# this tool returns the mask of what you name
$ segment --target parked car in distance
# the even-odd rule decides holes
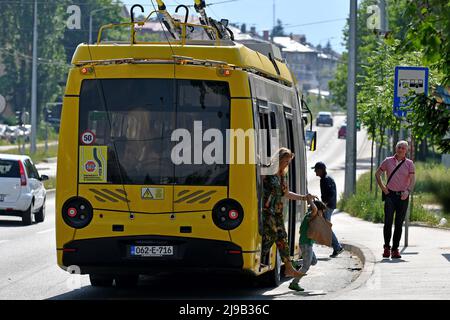
[[[359,119],[357,117],[356,122],[356,130],[359,131],[361,130],[361,123]],[[347,119],[345,119],[344,122],[345,125],[347,123]]]
[[[5,133],[7,129],[8,126],[5,124],[0,124],[0,139],[5,139],[6,137],[5,138]]]
[[[342,124],[338,131],[338,139],[344,138],[345,140],[346,136],[346,124]]]
[[[45,218],[45,213],[46,191],[42,181],[48,180],[48,176],[42,175],[41,177],[31,159],[27,156],[20,155],[0,154],[0,216],[16,216],[22,218],[23,225],[31,225],[34,216],[36,223],[43,222]]]
[[[322,111],[318,113],[316,120],[316,126],[323,124],[331,126],[333,126],[333,120],[331,112],[328,112]]]

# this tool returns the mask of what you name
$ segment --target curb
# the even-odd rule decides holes
[[[339,300],[341,295],[350,291],[356,290],[364,285],[374,273],[374,269],[376,261],[374,255],[370,249],[362,245],[351,242],[341,243],[345,250],[357,256],[361,260],[363,267],[360,275],[352,282],[346,287],[342,289],[331,294],[328,298]]]

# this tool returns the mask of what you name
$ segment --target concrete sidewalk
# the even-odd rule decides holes
[[[333,229],[340,242],[347,244],[347,249],[352,247],[364,255],[365,265],[360,277],[347,288],[326,297],[326,299],[374,299],[387,300],[410,299],[450,299],[450,230],[415,226],[409,226],[409,244],[408,248],[403,248],[404,240],[404,229],[400,245],[402,259],[395,260],[382,258],[383,248],[383,224],[376,224],[352,217],[345,213],[335,213],[332,217]]]

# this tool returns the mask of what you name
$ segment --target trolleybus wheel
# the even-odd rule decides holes
[[[270,287],[276,287],[280,285],[281,281],[281,258],[277,248],[276,255],[275,264],[275,268],[267,273],[264,277],[265,277],[265,284]]]
[[[113,280],[115,279],[111,276],[105,275],[92,274],[89,274],[90,281],[92,286],[97,287],[111,287],[113,284]]]

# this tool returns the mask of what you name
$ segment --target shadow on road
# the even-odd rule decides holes
[[[22,221],[13,221],[7,220],[9,221],[4,221],[0,220],[0,227],[6,227],[10,228],[15,227],[27,227],[23,225]]]
[[[379,262],[382,263],[389,263],[393,264],[397,263],[401,263],[406,262],[404,263],[410,262],[402,259],[383,259]]]
[[[254,283],[251,278],[240,275],[229,275],[190,273],[179,273],[175,274],[161,274],[157,276],[141,276],[138,286],[131,288],[120,288],[116,287],[104,288],[88,286],[57,296],[51,298],[48,300],[103,300],[130,299],[134,300],[147,299],[157,300],[162,299],[186,299],[190,300],[207,299],[273,299],[269,296],[263,296],[264,292],[271,290],[273,288],[265,288]]]

